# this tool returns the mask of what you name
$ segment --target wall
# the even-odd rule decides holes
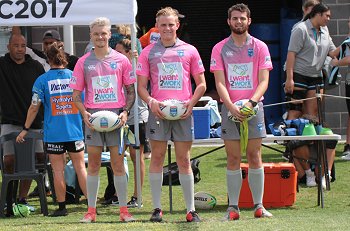
[[[327,0],[323,2],[330,6],[332,18],[328,26],[331,35],[336,46],[339,46],[346,37],[348,33],[348,24],[347,24],[350,14],[350,0]],[[346,130],[348,114],[345,102],[345,100],[343,99],[331,97],[325,97],[325,122],[332,128],[333,132],[344,135],[346,134]],[[327,94],[339,96],[345,96],[345,84],[344,79],[341,83],[340,87],[332,89],[326,92]],[[345,68],[341,68],[342,76],[345,76]]]

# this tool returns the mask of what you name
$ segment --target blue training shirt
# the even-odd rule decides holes
[[[69,83],[73,73],[68,69],[51,69],[39,77],[35,82],[32,89],[33,95],[37,94],[44,107],[44,142],[65,142],[83,140],[82,119],[78,109],[73,101],[72,95],[73,91],[69,86]]]

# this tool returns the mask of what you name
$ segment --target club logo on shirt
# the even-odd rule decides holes
[[[254,53],[253,48],[248,48],[248,56],[251,57],[255,54]]]
[[[111,62],[110,65],[111,68],[115,70],[116,68],[117,70],[117,63],[115,62]]]
[[[184,55],[184,50],[177,50],[177,53],[179,57],[183,57]]]

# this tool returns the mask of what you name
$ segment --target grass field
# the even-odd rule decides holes
[[[185,204],[182,197],[181,187],[173,186],[173,213],[169,215],[169,206],[168,187],[163,187],[162,194],[162,202],[164,214],[162,223],[152,223],[148,221],[152,210],[150,191],[148,183],[148,177],[146,176],[143,195],[143,208],[139,209],[129,209],[138,221],[134,223],[121,223],[116,212],[118,208],[111,206],[106,207],[98,203],[98,212],[97,223],[91,224],[78,223],[87,209],[86,202],[76,205],[68,205],[69,216],[60,218],[44,217],[38,211],[26,218],[10,218],[0,219],[0,230],[118,230],[234,230],[350,230],[350,187],[349,182],[350,162],[342,161],[340,157],[343,146],[338,144],[336,162],[336,181],[331,184],[331,191],[325,191],[324,208],[317,206],[317,189],[300,186],[297,195],[297,201],[293,206],[268,210],[275,216],[270,219],[254,219],[252,209],[241,209],[241,219],[233,222],[223,222],[222,218],[226,210],[227,203],[225,170],[226,162],[224,150],[221,149],[200,159],[201,181],[195,185],[195,191],[206,191],[216,196],[218,203],[214,210],[198,210],[203,222],[194,224],[185,222]],[[263,162],[283,162],[279,153],[263,148]],[[106,183],[105,169],[101,167],[101,183],[98,197],[102,198]],[[192,151],[192,156],[198,155],[210,149],[210,147],[195,147]],[[28,201],[39,210],[39,201],[37,197]],[[52,199],[48,197],[50,213],[58,206],[52,203]],[[129,181],[129,196],[132,192],[132,183]],[[132,169],[131,161],[129,161],[129,169]],[[149,159],[145,164],[149,165]],[[131,178],[134,173],[130,172]]]

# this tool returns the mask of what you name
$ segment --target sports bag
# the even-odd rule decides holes
[[[170,164],[170,172],[168,166],[164,166],[163,169],[163,185],[169,185],[169,174],[171,174],[171,184],[174,185],[180,185],[179,174],[179,170],[176,162]],[[201,180],[200,175],[200,171],[199,166],[200,160],[198,159],[192,159],[191,161],[191,165],[193,173],[194,179],[194,183],[196,183],[200,181]]]

